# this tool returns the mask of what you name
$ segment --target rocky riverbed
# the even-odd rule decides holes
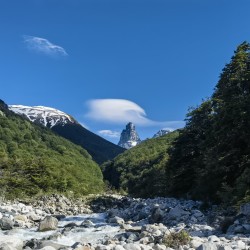
[[[36,249],[53,250],[57,249],[98,250],[147,250],[188,249],[209,250],[250,249],[250,204],[244,204],[238,212],[233,209],[220,209],[216,205],[205,209],[201,202],[188,200],[179,200],[171,198],[137,199],[116,195],[93,198],[87,200],[72,200],[60,195],[53,195],[49,197],[42,197],[37,201],[28,203],[19,201],[13,202],[0,202],[0,249],[4,250],[25,249]]]

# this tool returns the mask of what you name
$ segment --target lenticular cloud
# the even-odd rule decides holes
[[[176,128],[184,125],[184,121],[163,121],[165,122],[154,121],[148,118],[144,109],[137,104],[131,101],[123,99],[95,99],[87,102],[89,110],[85,117],[93,120],[105,122],[115,124],[124,124],[130,122],[132,122],[140,126],[164,126]]]

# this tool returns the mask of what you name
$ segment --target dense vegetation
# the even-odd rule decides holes
[[[67,124],[63,126],[60,125],[56,126],[55,125],[52,129],[53,131],[74,143],[81,146],[88,151],[88,152],[92,157],[98,164],[101,164],[106,161],[110,160],[114,158],[119,154],[124,152],[126,150],[112,143],[93,133],[78,124]]]
[[[186,120],[186,126],[177,133],[173,133],[156,139],[145,141],[140,145],[122,154],[111,161],[104,164],[103,169],[104,176],[114,187],[124,189],[134,196],[148,197],[158,195],[164,195],[205,200],[216,202],[235,203],[250,200],[250,43],[244,42],[237,49],[229,64],[225,66],[212,96],[203,102],[197,107],[189,110]]]
[[[85,194],[101,192],[103,188],[102,174],[97,164],[92,160],[90,155],[82,148],[73,144],[65,139],[58,136],[48,129],[33,124],[27,120],[9,111],[7,106],[4,102],[0,101],[0,181],[1,191],[8,197],[32,196],[43,193],[56,192],[69,193],[77,196]]]
[[[118,189],[122,189],[126,191],[130,194],[137,197],[151,197],[165,194],[165,166],[168,159],[167,149],[172,142],[177,136],[179,132],[173,132],[158,138],[146,140],[137,146],[116,157],[114,160],[107,162],[102,166],[104,177],[111,185]]]
[[[230,63],[225,66],[212,96],[207,100],[203,101],[201,105],[189,112],[187,116],[187,124],[169,150],[170,159],[166,167],[168,176],[167,183],[167,194],[177,196],[185,196],[211,201],[237,202],[246,199],[250,200],[250,43],[243,42],[237,49]]]

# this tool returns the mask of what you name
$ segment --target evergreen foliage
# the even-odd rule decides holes
[[[106,162],[102,166],[103,174],[105,179],[113,186],[118,189],[122,189],[126,191],[130,194],[137,197],[152,197],[162,195],[165,193],[165,165],[168,159],[167,149],[171,143],[177,136],[178,132],[176,131],[160,137],[143,141],[142,143],[118,156],[114,160]]]
[[[0,182],[1,190],[5,191],[5,195],[9,198],[32,196],[43,193],[57,192],[66,193],[70,193],[77,196],[92,193],[102,192],[103,186],[102,175],[100,169],[96,163],[92,161],[91,156],[82,148],[73,144],[65,139],[58,136],[48,129],[34,124],[8,110],[7,104],[0,100],[0,108],[1,112],[0,117]]]
[[[187,124],[169,150],[170,159],[166,166],[168,179],[168,183],[167,187],[169,195],[182,196],[189,196],[200,199],[207,200],[230,202],[235,202],[249,197],[250,189],[250,81],[250,44],[244,41],[237,49],[229,64],[225,66],[211,98],[205,101],[198,107],[190,111],[187,116]]]

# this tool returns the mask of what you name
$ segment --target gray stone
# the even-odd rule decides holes
[[[218,250],[231,250],[233,249],[229,246],[225,245],[220,245],[218,248]]]
[[[245,231],[243,226],[239,225],[234,228],[234,233],[239,234],[244,233],[244,231]]]
[[[39,247],[43,248],[48,247],[50,247],[54,248],[50,250],[54,250],[53,249],[57,250],[61,249],[66,247],[67,246],[57,243],[56,243],[50,240],[46,240],[48,241],[42,241],[41,246]],[[45,250],[49,250],[51,249],[47,249]]]
[[[150,217],[149,220],[150,223],[157,223],[162,222],[164,214],[164,213],[159,207],[155,207],[157,208],[154,208]]]
[[[93,222],[89,220],[86,220],[81,223],[81,227],[90,228],[90,227],[94,227],[94,223]]]
[[[190,213],[186,211],[181,208],[177,207],[173,208],[169,211],[168,216],[170,219],[177,219],[184,215],[189,215]]]
[[[124,247],[120,245],[116,245],[113,249],[114,250],[124,250]]]
[[[248,216],[250,216],[250,203],[247,203],[243,205],[240,207],[240,212],[245,215]]]
[[[13,228],[14,224],[14,223],[10,218],[4,217],[0,220],[0,228],[3,230],[11,230]]]
[[[244,233],[245,233],[249,234],[250,232],[250,224],[244,224],[242,225],[244,229]]]
[[[198,250],[217,250],[217,245],[213,243],[209,242],[206,242],[208,243],[205,243],[201,245],[196,249]]]
[[[123,219],[117,216],[113,217],[109,219],[109,223],[124,224],[125,223]]]
[[[153,246],[153,249],[156,250],[166,250],[167,247],[165,245],[161,245],[157,244]]]
[[[141,249],[140,245],[132,243],[127,243],[129,244],[125,244],[123,247],[127,250],[141,250]]]
[[[58,220],[55,218],[51,216],[46,216],[44,220],[40,222],[39,226],[38,231],[43,231],[56,230],[58,225]]]

